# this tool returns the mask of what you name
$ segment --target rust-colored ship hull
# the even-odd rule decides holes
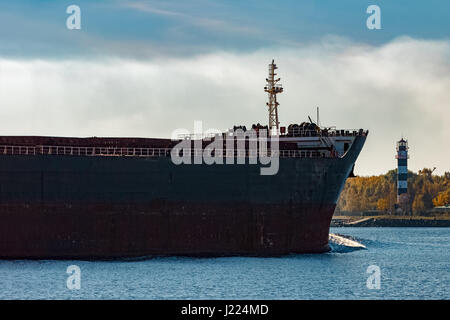
[[[137,257],[154,255],[276,255],[292,253],[323,252],[328,250],[328,235],[331,218],[341,190],[363,146],[366,135],[355,136],[350,148],[343,157],[313,157],[281,158],[277,175],[260,175],[260,165],[175,165],[168,154],[153,156],[92,156],[65,150],[63,154],[50,154],[52,150],[42,147],[46,143],[65,145],[75,143],[79,146],[93,144],[87,139],[64,141],[59,138],[29,137],[0,137],[3,146],[23,145],[35,146],[31,149],[0,149],[0,258],[7,259],[104,259]],[[170,146],[170,140],[139,140],[140,144],[162,147]],[[97,144],[111,141],[106,139],[93,142]],[[129,146],[133,141],[121,141]]]

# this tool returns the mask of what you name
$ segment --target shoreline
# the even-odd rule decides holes
[[[374,216],[366,217],[344,216],[333,216],[330,227],[450,227],[450,217],[435,217],[413,216]]]

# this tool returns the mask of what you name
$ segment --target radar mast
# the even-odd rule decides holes
[[[267,84],[264,88],[265,92],[267,92],[269,100],[266,104],[268,106],[269,116],[269,130],[271,135],[279,135],[279,129],[278,108],[278,104],[276,95],[283,92],[282,85],[278,83],[281,78],[275,79],[276,74],[275,71],[277,67],[273,59],[271,64],[269,64],[269,76],[266,80]]]

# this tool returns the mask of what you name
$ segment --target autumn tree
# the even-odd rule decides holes
[[[425,209],[424,196],[423,194],[420,194],[416,195],[412,204],[412,209],[415,214],[417,214],[422,213]]]
[[[450,188],[444,191],[440,192],[439,192],[438,196],[435,197],[432,201],[435,207],[442,206],[450,205]]]
[[[361,177],[349,178],[346,182],[338,202],[338,210],[343,211],[359,212],[376,209],[381,211],[394,212],[394,207],[397,203],[397,170],[393,169],[383,175],[366,177]],[[433,174],[433,169],[425,168],[416,173],[408,171],[408,198],[407,211],[412,209],[414,213],[422,213],[433,208],[435,206],[439,206],[449,204],[450,198],[450,172],[446,172],[441,176]]]
[[[377,202],[377,209],[381,211],[387,211],[389,208],[389,200],[385,198],[379,198]]]

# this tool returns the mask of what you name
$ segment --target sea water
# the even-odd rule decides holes
[[[252,257],[189,258],[185,257],[159,257],[128,261],[56,261],[48,260],[36,261],[18,260],[0,261],[0,299],[450,299],[450,228],[332,228],[331,232],[351,239],[365,246],[347,246],[341,243],[331,243],[332,251],[324,254],[311,254],[264,258]]]

